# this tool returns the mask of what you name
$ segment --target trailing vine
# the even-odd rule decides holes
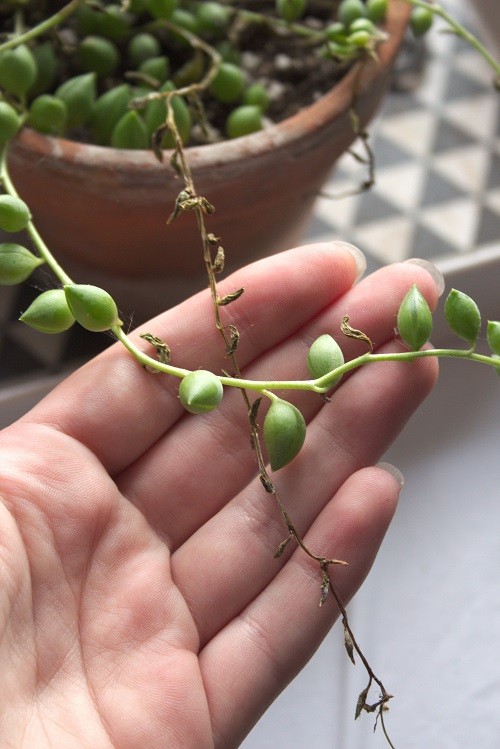
[[[265,492],[271,496],[283,521],[285,537],[273,554],[278,559],[293,542],[318,566],[318,603],[322,607],[331,596],[340,611],[346,650],[352,662],[358,657],[366,670],[368,682],[356,701],[355,718],[363,712],[374,713],[390,746],[394,749],[383,718],[391,695],[372,668],[355,637],[344,605],[333,581],[331,568],[346,565],[348,561],[328,557],[309,547],[289,513],[273,475],[298,455],[306,437],[306,423],[299,409],[279,394],[283,391],[309,391],[326,399],[346,374],[366,364],[390,361],[408,362],[431,357],[463,359],[489,365],[500,375],[500,322],[489,321],[486,328],[490,354],[477,353],[476,347],[482,326],[481,315],[476,303],[464,293],[452,289],[445,302],[445,316],[452,331],[465,343],[465,347],[432,349],[425,347],[432,334],[432,313],[416,285],[409,290],[398,311],[397,328],[402,350],[377,354],[368,335],[352,327],[345,316],[339,333],[361,341],[368,350],[346,363],[340,346],[328,330],[310,348],[307,364],[310,376],[301,380],[246,380],[238,359],[240,333],[226,310],[245,292],[242,287],[220,296],[217,278],[224,271],[225,253],[220,239],[209,231],[209,218],[215,209],[208,197],[198,193],[189,162],[189,153],[179,124],[176,103],[185,99],[197,105],[203,121],[202,95],[210,89],[220,72],[222,61],[221,53],[206,40],[167,17],[153,20],[149,27],[169,29],[209,62],[200,78],[175,88],[155,89],[128,102],[130,112],[140,112],[157,100],[165,103],[165,116],[154,132],[152,147],[159,160],[163,160],[165,136],[173,138],[170,165],[183,182],[169,219],[170,223],[183,213],[191,213],[198,227],[215,323],[229,367],[222,373],[186,369],[172,364],[168,343],[149,333],[141,334],[146,346],[138,346],[125,331],[116,304],[106,290],[75,282],[58,262],[36,228],[27,205],[19,195],[8,171],[8,144],[30,115],[23,86],[0,101],[0,140],[3,144],[0,163],[0,229],[8,232],[27,231],[36,252],[14,243],[0,244],[0,284],[23,283],[40,264],[47,264],[59,282],[58,288],[41,293],[19,319],[31,327],[46,333],[64,332],[76,322],[91,331],[110,331],[142,366],[152,371],[180,379],[179,399],[189,412],[201,414],[217,408],[227,387],[237,388],[241,393],[259,476]],[[273,18],[228,2],[220,4],[231,21],[230,36],[237,36],[246,24],[271,24],[276,31],[296,34],[322,47],[324,53],[348,62],[376,54],[376,47],[385,35],[372,21],[355,26],[357,1],[345,0],[340,6],[337,27],[316,31],[299,22],[304,3],[277,3],[282,15]],[[428,29],[434,16],[440,16],[455,33],[467,40],[488,61],[499,83],[500,67],[487,50],[437,3],[420,0],[404,0],[415,8],[412,24],[417,34]],[[58,25],[82,5],[82,0],[73,0],[35,28],[22,30],[0,45],[0,54],[17,49]],[[367,4],[376,18],[387,4],[368,0]],[[364,137],[355,118],[355,101],[353,107],[353,129]],[[371,702],[370,694],[375,684],[379,690],[378,698]],[[122,129],[123,143],[134,132]],[[267,400],[269,406],[262,421],[263,402]]]

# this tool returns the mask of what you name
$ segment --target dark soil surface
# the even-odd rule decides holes
[[[238,65],[244,70],[247,85],[258,82],[264,85],[270,96],[270,104],[265,114],[266,121],[279,122],[313,102],[327,91],[346,72],[346,64],[325,57],[322,53],[323,44],[315,37],[308,36],[282,22],[277,24],[270,19],[276,19],[275,0],[251,0],[243,2],[225,2],[235,10],[233,18],[223,35],[217,39],[205,38],[214,47],[230,45]],[[50,39],[57,56],[58,70],[49,93],[53,92],[64,80],[82,73],[76,52],[82,35],[81,25],[74,16],[63,26],[30,44],[39,44]],[[196,121],[210,123],[210,128],[195,125],[190,143],[203,143],[224,138],[224,124],[229,113],[235,105],[222,104],[206,93],[200,99],[189,102]],[[209,61],[205,54],[194,52],[188,45],[175,42],[170,31],[158,24],[153,31],[162,45],[162,54],[168,56],[170,63],[170,77],[177,85],[193,61],[193,54],[198,56],[198,76],[206,72]],[[141,97],[146,93],[143,82],[136,72],[129,69],[126,52],[129,36],[113,39],[120,51],[121,66],[113,76],[98,80],[98,95],[125,81],[130,83]],[[337,0],[310,0],[306,14],[297,24],[318,33],[336,18]],[[29,27],[49,16],[65,3],[46,0],[29,0],[23,7],[25,14],[25,25]],[[0,32],[3,39],[13,30],[12,4],[0,1]],[[151,17],[134,16],[133,27],[142,30],[151,24]],[[86,128],[68,133],[67,137],[87,141],[91,139]],[[259,14],[260,18],[241,18],[237,11],[243,9]],[[96,2],[92,7],[100,13],[113,3]],[[190,7],[189,3],[182,2],[181,7]]]

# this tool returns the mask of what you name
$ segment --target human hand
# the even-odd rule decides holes
[[[2,695],[0,706],[0,746],[22,748],[200,749],[236,747],[270,703],[311,656],[339,613],[333,598],[319,609],[320,583],[318,565],[290,543],[278,561],[272,555],[287,533],[272,497],[263,491],[249,444],[247,419],[240,392],[228,387],[219,409],[204,417],[185,413],[177,398],[178,380],[146,372],[118,343],[68,378],[27,415],[0,434],[0,611]],[[281,499],[310,548],[322,555],[345,559],[350,566],[332,569],[338,595],[347,603],[367,575],[395,508],[400,486],[391,474],[373,466],[435,383],[436,361],[424,359],[409,364],[392,362],[360,368],[341,383],[326,406],[318,395],[303,392],[292,397],[310,424],[303,452],[276,477]],[[304,378],[307,347],[324,331],[337,335],[343,315],[370,336],[378,350],[393,348],[396,311],[408,288],[416,282],[432,308],[438,296],[429,273],[412,263],[386,267],[353,287],[356,263],[343,244],[309,246],[274,256],[240,271],[219,285],[223,294],[244,285],[247,291],[227,312],[241,334],[238,356],[246,377]],[[213,321],[208,291],[159,316],[143,328],[168,342],[176,365],[219,372],[227,365]],[[342,343],[346,359],[360,353],[361,343],[345,338]]]

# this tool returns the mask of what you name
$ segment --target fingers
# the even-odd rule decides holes
[[[437,370],[431,360],[421,360],[408,366],[403,363],[392,363],[362,367],[333,395],[331,403],[325,404],[309,423],[305,445],[299,456],[275,477],[279,495],[298,532],[304,534],[350,475],[362,467],[376,463],[400,431],[412,412],[425,397],[434,384]],[[266,588],[287,556],[276,562],[272,557],[279,544],[288,534],[273,497],[264,491],[257,477],[234,500],[224,507],[176,550],[172,557],[172,575],[188,603],[202,643],[207,642]],[[316,554],[327,556],[325,548],[316,548]],[[336,548],[333,553],[338,559],[340,553]]]
[[[251,481],[256,473],[255,456],[249,446],[249,430],[245,406],[240,393],[227,388],[220,407],[206,417],[188,417],[177,424],[175,432],[168,434],[119,478],[120,488],[142,511],[159,534],[167,538],[172,549],[179,547],[202,524],[206,522]],[[349,359],[367,349],[359,342],[339,336],[340,322],[345,314],[349,313],[353,325],[367,332],[378,346],[394,338],[394,328],[398,307],[411,284],[417,282],[432,306],[436,303],[437,296],[434,282],[427,272],[413,265],[402,264],[385,268],[365,279],[310,319],[292,336],[273,346],[246,366],[244,376],[256,379],[300,379],[307,377],[306,360],[308,348],[316,337],[326,332],[336,335]],[[392,401],[404,419],[420,401],[419,377],[423,377],[423,391],[429,392],[424,366],[411,371],[416,375],[414,396],[408,390],[408,368],[401,370],[403,398]],[[339,406],[345,402],[345,427],[341,434],[347,446],[353,442],[356,427],[350,402],[365,404],[363,413],[370,419],[372,406],[364,403],[367,392],[355,393],[345,399],[337,398]],[[315,417],[322,405],[322,399],[311,393],[285,393],[283,397],[290,397],[302,410],[307,421]],[[389,388],[388,399],[394,397],[389,365],[381,364],[372,369],[375,379],[374,385],[370,377],[368,388],[375,393],[386,384]],[[397,434],[392,432],[382,440],[382,431],[380,441],[372,440],[373,451],[379,453],[383,445]],[[336,414],[337,405],[332,404],[325,413],[333,425],[339,424]],[[286,290],[280,294],[276,304],[286,295]],[[339,445],[339,450],[343,454],[348,449]],[[386,422],[392,423],[389,409]],[[303,465],[300,459],[291,465]],[[432,383],[434,367],[430,365]],[[337,392],[343,392],[347,382]]]
[[[305,664],[314,652],[338,615],[338,609],[331,595],[323,607],[319,608],[321,577],[319,567],[299,549],[265,590],[207,644],[199,658],[209,703],[216,746],[237,746],[271,702]],[[342,602],[347,603],[359,586],[369,570],[395,509],[399,488],[394,478],[380,469],[365,469],[350,477],[322,512],[306,537],[306,541],[310,546],[349,560],[349,567],[330,567],[332,580]],[[242,549],[240,565],[246,567],[249,555]]]
[[[122,470],[158,440],[184,413],[177,396],[178,379],[148,373],[125,351],[120,343],[92,361],[69,378],[24,418],[30,421],[49,423],[87,445],[99,458],[112,474]],[[244,286],[245,292],[223,317],[237,327],[242,337],[238,355],[243,366],[293,333],[352,286],[356,276],[355,258],[343,242],[308,246],[270,257],[237,272],[220,284],[220,296]],[[165,340],[172,350],[173,364],[185,368],[207,368],[220,373],[228,365],[220,336],[214,326],[212,305],[208,289],[163,314],[142,328]],[[139,331],[131,336],[144,350],[148,347],[138,336]]]

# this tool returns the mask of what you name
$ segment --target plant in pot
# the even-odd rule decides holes
[[[152,134],[165,118],[164,103],[151,98],[173,83],[187,97],[171,99],[199,191],[217,208],[211,228],[231,249],[228,269],[295,244],[335,160],[347,149],[372,116],[384,94],[391,65],[400,46],[411,9],[407,2],[371,2],[366,5],[351,3],[218,3],[186,2],[103,4],[70,3],[68,19],[58,3],[26,3],[23,22],[27,31],[51,10],[64,14],[62,22],[27,45],[44,72],[26,93],[29,106],[27,125],[11,148],[9,163],[20,194],[29,204],[42,234],[75,274],[105,285],[136,308],[142,318],[204,286],[206,280],[191,259],[198,237],[191,221],[183,219],[167,227],[164,214],[180,192],[174,171],[158,161],[148,146]],[[3,30],[13,33],[16,4],[6,4]],[[226,122],[234,109],[231,135],[266,126],[244,138],[226,138]],[[126,112],[131,100],[151,99],[143,109]],[[57,97],[59,114],[47,109],[47,95]],[[117,120],[125,118],[135,132],[124,133]],[[61,101],[78,113],[61,114]],[[137,287],[143,292],[138,300],[132,298]],[[162,147],[174,145],[169,135]],[[223,69],[212,82],[219,63]]]
[[[134,625],[134,635],[164,631],[166,614],[161,575],[141,583],[134,574],[144,560],[149,574],[152,554],[163,566],[167,551],[164,541],[168,531],[159,522],[165,515],[165,505],[152,503],[150,498],[172,496],[171,485],[159,487],[171,477],[161,464],[171,450],[194,452],[192,439],[200,441],[199,471],[191,461],[181,476],[197,499],[201,486],[220,486],[213,437],[219,426],[227,439],[227,451],[238,454],[234,462],[224,460],[223,475],[243,476],[246,511],[257,488],[264,488],[253,508],[266,506],[265,515],[258,515],[260,528],[271,526],[276,537],[275,512],[281,518],[280,541],[275,547],[276,569],[290,569],[298,558],[317,603],[332,616],[340,611],[347,651],[351,659],[359,658],[367,670],[367,684],[357,699],[355,714],[374,713],[390,744],[384,716],[391,695],[369,664],[357,641],[345,610],[344,595],[352,593],[370,560],[354,562],[350,587],[342,585],[341,574],[331,572],[351,561],[316,548],[299,527],[310,523],[292,502],[302,522],[296,520],[274,474],[282,470],[283,484],[291,494],[298,485],[302,494],[324,478],[330,440],[315,456],[306,437],[307,421],[318,447],[322,426],[314,423],[316,416],[329,420],[329,407],[346,431],[343,455],[347,458],[356,454],[358,419],[368,435],[356,468],[373,461],[382,443],[372,438],[383,420],[373,401],[365,420],[363,394],[371,393],[371,381],[356,379],[355,372],[369,372],[401,362],[386,382],[384,406],[395,419],[384,440],[389,438],[405,418],[405,382],[410,393],[418,380],[421,396],[435,374],[421,378],[420,364],[442,357],[470,360],[500,371],[500,322],[489,321],[486,330],[487,351],[478,351],[482,321],[477,304],[461,291],[451,290],[445,302],[446,321],[463,344],[446,350],[427,347],[433,324],[431,308],[436,300],[436,290],[423,269],[384,270],[376,280],[351,288],[356,277],[352,251],[342,245],[334,256],[320,249],[275,258],[259,266],[251,266],[232,278],[230,286],[219,286],[218,277],[224,267],[225,253],[216,234],[211,229],[212,205],[197,184],[174,105],[178,95],[173,91],[141,93],[147,104],[163,98],[166,103],[166,128],[159,124],[154,141],[159,144],[167,131],[173,136],[172,166],[180,178],[174,203],[163,216],[177,222],[194,219],[202,243],[204,267],[210,289],[137,332],[127,335],[115,300],[105,289],[72,278],[38,230],[38,220],[29,202],[20,198],[8,164],[9,144],[16,135],[26,113],[30,116],[23,93],[10,91],[0,107],[0,134],[2,145],[0,228],[7,232],[27,231],[35,251],[10,241],[0,245],[0,280],[6,284],[21,283],[44,262],[57,278],[55,287],[42,292],[22,316],[23,323],[48,334],[63,332],[74,324],[115,337],[125,348],[115,346],[65,384],[35,413],[2,434],[2,455],[15,456],[7,461],[1,492],[6,505],[30,540],[25,549],[36,569],[48,559],[38,549],[28,530],[29,519],[22,515],[27,483],[33,478],[52,487],[50,492],[42,491],[44,506],[59,542],[64,534],[64,554],[69,566],[75,562],[75,544],[82,540],[82,527],[98,529],[114,514],[124,514],[120,523],[121,542],[117,546],[114,525],[111,566],[104,565],[108,573],[127,548],[128,572],[142,593],[136,601],[122,600],[118,615]],[[202,543],[188,549],[188,558],[197,561],[204,549],[213,560],[222,554],[232,571],[221,588],[197,566],[180,581],[181,554],[177,554],[173,576],[183,590],[187,607],[195,607],[197,597],[207,590],[222,606],[236,589],[236,606],[240,605],[238,590],[253,587],[253,575],[248,576],[247,559],[260,566],[260,581],[271,567],[261,548],[249,554],[243,537],[231,547],[231,559],[226,556],[218,535],[209,542],[202,532]],[[182,515],[186,536],[194,534],[194,517],[207,531],[221,518],[226,523],[225,507],[228,497],[182,511],[174,494],[168,510],[179,520]],[[90,488],[83,483],[76,467],[91,461],[92,483],[105,468],[106,482],[92,485],[91,496],[77,506],[72,492],[62,495],[58,476],[54,502],[54,473],[47,477],[46,471],[63,466],[63,475],[76,471],[79,492]],[[135,109],[123,113],[112,129],[111,138],[128,145],[143,132]],[[343,50],[346,40],[363,29],[345,31],[345,21],[330,41],[336,56],[351,55],[352,49]],[[50,443],[60,460],[33,462],[37,441]],[[115,418],[121,424],[128,413],[127,456],[122,456],[123,440],[115,444],[113,433]],[[245,445],[251,459],[240,460],[236,445],[242,436],[240,412],[247,425],[244,435],[251,434],[251,446]],[[109,487],[122,488],[125,469],[143,500],[149,497],[147,508],[130,487],[119,499]],[[348,504],[334,520],[350,524],[352,495],[339,489],[338,499]],[[149,660],[147,675],[141,674],[144,689],[167,667],[162,653],[157,671]],[[240,737],[236,728],[226,726],[226,734],[220,727],[219,746],[234,744]],[[165,451],[165,416],[178,423],[179,430]],[[67,89],[50,99],[50,123],[65,109],[52,100],[65,100]],[[146,551],[139,548],[138,525],[146,516],[149,533]],[[161,689],[159,701],[154,696],[147,706],[156,724],[165,696]],[[363,481],[355,486],[354,495],[372,481],[380,487],[380,473],[362,473]],[[309,480],[303,473],[307,468],[306,456],[317,468]],[[118,617],[106,630],[125,634]],[[198,579],[201,586],[193,598],[186,586]],[[114,709],[112,698],[102,710],[107,720]],[[283,636],[281,654],[284,663],[290,654]],[[280,3],[281,10],[289,14],[296,3]],[[83,452],[73,453],[68,441],[78,442]],[[85,626],[100,626],[98,616],[85,621]],[[228,504],[228,513],[238,509],[238,497]],[[102,419],[104,404],[111,407],[110,418]],[[222,338],[220,356],[214,355],[218,336]],[[148,476],[160,476],[151,492]],[[274,324],[280,320],[279,336],[273,341]],[[28,445],[28,458],[18,463],[21,452]],[[175,28],[175,32],[197,44],[190,35]],[[278,599],[266,612],[279,611]],[[18,37],[12,49],[25,49]],[[148,370],[170,376],[155,379]],[[233,684],[226,665],[225,684]],[[73,455],[69,464],[63,457],[66,450]],[[345,474],[340,456],[335,467]],[[328,622],[318,624],[318,638]],[[142,738],[146,735],[142,718],[139,723]],[[71,440],[56,443],[62,433]],[[133,398],[135,385],[140,389],[140,397]],[[289,326],[282,324],[288,315],[293,319]],[[90,538],[93,558],[96,536]],[[216,81],[220,59],[212,72]],[[254,345],[246,332],[254,330]],[[293,610],[298,616],[302,605],[294,605]],[[242,398],[243,408],[237,411],[237,400]],[[107,580],[102,595],[110,594]],[[191,95],[197,84],[188,82]],[[177,456],[174,464],[186,468]],[[310,583],[312,569],[317,588]],[[126,745],[125,739],[116,739],[117,745]],[[98,542],[98,552],[108,553]],[[146,589],[150,597],[144,610]],[[300,629],[300,620],[295,616],[296,629]],[[347,541],[340,547],[349,553]],[[379,498],[388,493],[387,483]],[[331,305],[333,283],[335,304]],[[363,526],[358,516],[357,531]],[[256,533],[259,540],[269,535]],[[142,77],[152,73],[139,71]]]

